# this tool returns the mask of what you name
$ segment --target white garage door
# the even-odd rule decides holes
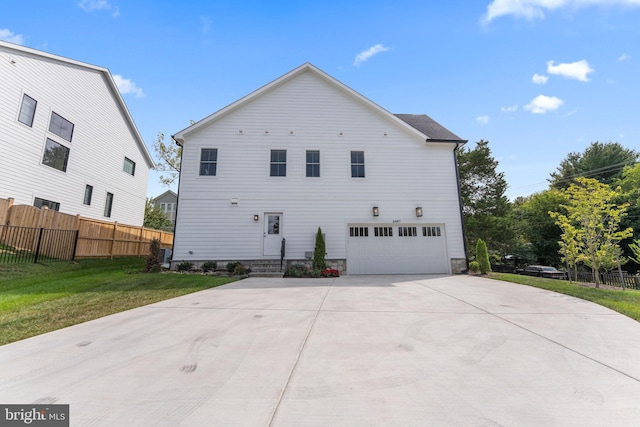
[[[448,273],[449,271],[445,240],[444,227],[440,225],[389,224],[385,225],[359,224],[348,224],[347,274],[429,274]]]

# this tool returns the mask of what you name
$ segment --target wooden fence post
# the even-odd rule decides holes
[[[113,259],[115,243],[116,239],[117,228],[118,224],[117,222],[118,221],[114,222],[114,225],[112,238],[110,250],[110,259]]]

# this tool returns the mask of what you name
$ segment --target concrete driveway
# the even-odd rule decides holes
[[[423,426],[427,425],[458,426],[637,426],[640,422],[640,324],[600,306],[574,298],[529,287],[468,276],[351,276],[334,279],[251,279],[169,300],[0,347],[0,403],[70,403],[71,426]]]

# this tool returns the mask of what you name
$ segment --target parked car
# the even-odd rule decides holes
[[[566,272],[557,270],[557,269],[551,266],[531,265],[521,270],[518,274],[540,277],[556,279],[566,279]]]

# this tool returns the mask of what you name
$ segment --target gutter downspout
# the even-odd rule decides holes
[[[456,143],[456,145],[453,151],[456,174],[458,196],[459,202],[459,207],[462,230],[463,245],[465,256],[466,269],[461,273],[467,273],[469,269],[469,259],[468,255],[466,237],[465,228],[465,224],[463,212],[463,205],[462,201],[460,184],[459,169],[457,155],[459,147],[465,144],[468,141],[461,141]]]
[[[183,149],[182,151],[183,146],[174,138],[174,134],[171,137],[175,144],[181,147],[180,164],[180,169],[178,177],[178,188],[176,204],[175,219],[172,247],[172,251],[170,265],[173,260],[173,257],[175,253],[176,232],[178,223],[179,203],[180,193],[181,177],[183,154]]]

